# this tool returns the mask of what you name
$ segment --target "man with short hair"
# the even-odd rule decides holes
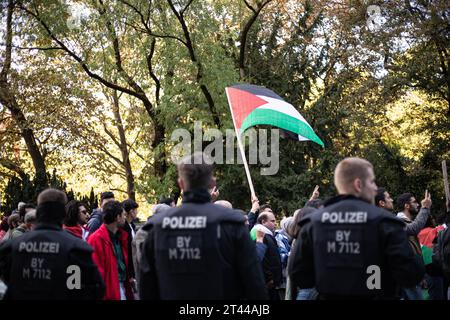
[[[397,217],[404,221],[406,225],[405,229],[408,236],[417,236],[421,230],[425,227],[427,221],[430,214],[431,202],[431,197],[426,190],[426,195],[421,203],[422,205],[419,211],[419,205],[415,197],[410,193],[405,193],[397,198],[397,205],[401,211],[397,213]]]
[[[36,217],[36,210],[31,210],[25,214],[24,221],[25,222],[15,229],[13,231],[11,235],[11,239],[17,238],[25,233],[30,231],[34,229],[36,225],[37,220]]]
[[[132,242],[135,237],[136,233],[136,227],[134,221],[137,217],[139,205],[132,199],[128,199],[124,201],[123,200],[122,204],[126,213],[126,220],[124,226],[121,228],[127,233],[128,237],[128,271],[130,279],[132,286],[133,292],[137,292],[137,288],[135,280],[135,271],[133,263],[133,254]]]
[[[169,198],[163,197],[161,197],[158,202],[158,204],[165,204],[171,207],[175,207],[176,206],[173,198],[167,197]]]
[[[81,300],[101,299],[104,289],[103,283],[97,268],[92,259],[92,248],[84,242],[63,231],[62,224],[65,214],[65,206],[67,198],[64,192],[53,189],[47,189],[39,194],[37,201],[38,205],[36,213],[37,225],[35,229],[0,246],[0,276],[8,286],[5,299],[20,300],[66,300],[70,299]]]
[[[103,208],[105,204],[116,199],[113,192],[103,192],[100,196],[100,208],[98,209],[94,209],[90,218],[88,222],[87,227],[89,231],[89,235],[93,234],[103,223]]]
[[[265,279],[265,283],[268,290],[270,300],[281,300],[277,290],[282,281],[282,264],[277,241],[275,237],[276,221],[274,214],[266,208],[258,217],[257,222],[260,225],[258,229],[265,233],[263,243],[266,247],[265,253],[262,262],[262,267]]]
[[[263,299],[267,297],[260,265],[257,259],[255,245],[249,238],[243,215],[234,210],[213,204],[209,190],[214,188],[215,180],[211,163],[204,154],[199,152],[182,159],[178,166],[178,184],[183,193],[183,204],[152,217],[144,227],[149,232],[144,245],[141,261],[141,271],[139,281],[139,293],[141,299],[166,300],[216,300]]]
[[[385,188],[381,187],[377,189],[377,193],[375,197],[375,205],[388,211],[393,212],[394,209],[393,204],[394,200],[392,199],[390,195]]]
[[[252,197],[252,206],[250,211],[247,215],[249,231],[250,229],[251,231],[257,222],[258,215],[265,211],[272,212],[272,207],[268,204],[259,205],[259,199],[256,197]],[[254,236],[252,239],[255,240]]]
[[[425,270],[422,260],[414,254],[407,241],[401,221],[388,212],[373,205],[377,189],[372,164],[365,159],[357,158],[345,158],[335,168],[334,183],[340,195],[325,202],[325,207],[300,220],[301,229],[293,248],[288,264],[288,272],[293,285],[303,289],[316,287],[320,299],[394,299],[396,295],[396,284],[407,287],[416,285],[422,280]]]
[[[35,205],[31,203],[25,203],[22,205],[18,206],[19,210],[18,212],[20,216],[20,221],[23,222],[24,222],[24,218],[26,214],[27,213],[31,211],[35,210]]]
[[[8,240],[12,239],[12,235],[15,229],[19,227],[20,223],[20,215],[18,214],[12,214],[8,217],[7,221],[8,225],[8,230],[1,240],[1,242],[4,242]]]
[[[115,200],[106,203],[103,207],[103,216],[104,222],[97,231],[89,237],[87,242],[92,246],[94,250],[93,259],[97,266],[106,286],[105,291],[104,300],[134,300],[131,283],[128,271],[128,236],[126,232],[120,228],[126,223],[126,213],[121,203]]]
[[[409,243],[415,254],[422,259],[422,251],[418,236],[420,232],[425,226],[430,213],[430,208],[432,203],[430,194],[425,190],[425,198],[421,201],[422,206],[419,212],[419,205],[415,197],[410,193],[404,193],[397,198],[397,203],[400,210],[402,210],[396,215],[406,224],[405,228]],[[417,285],[414,287],[403,288],[403,293],[406,299],[411,300],[422,300],[423,298],[421,287]]]

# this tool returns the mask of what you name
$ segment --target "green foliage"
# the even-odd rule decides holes
[[[75,28],[69,28],[67,6],[56,0],[33,0],[23,4],[29,11],[15,10],[15,43],[32,47],[68,46],[79,59],[62,50],[16,50],[16,66],[11,74],[11,85],[45,156],[47,167],[59,169],[61,180],[54,171],[49,180],[52,186],[67,190],[66,181],[71,180],[69,196],[86,201],[90,210],[98,205],[92,189],[89,198],[80,194],[79,188],[124,189],[125,181],[123,154],[118,146],[117,120],[111,114],[111,91],[104,82],[119,84],[120,110],[137,191],[141,198],[153,204],[162,195],[178,196],[176,167],[169,159],[174,143],[169,140],[174,129],[184,128],[192,132],[194,121],[202,121],[204,130],[215,127],[211,102],[206,99],[205,90],[210,94],[223,131],[233,128],[224,88],[237,82],[246,82],[270,88],[298,109],[326,145],[322,148],[310,142],[280,141],[280,170],[273,176],[260,176],[261,165],[250,165],[256,191],[261,203],[270,202],[278,216],[291,214],[306,202],[316,184],[320,186],[321,198],[334,196],[333,171],[337,163],[346,156],[367,157],[374,165],[378,185],[386,187],[394,198],[403,192],[413,191],[419,199],[427,187],[432,192],[435,211],[441,210],[443,199],[441,161],[450,159],[450,128],[448,5],[445,0],[395,3],[378,2],[386,19],[379,31],[367,30],[367,6],[361,1],[295,1],[273,0],[262,10],[249,31],[245,50],[245,76],[241,79],[239,70],[240,36],[253,13],[242,0],[194,1],[175,2],[177,10],[189,3],[184,15],[186,31],[171,9],[168,1],[76,1],[90,9],[90,16]],[[30,157],[21,152],[20,133],[8,113],[0,105],[0,154],[1,174],[9,178],[3,199],[4,207],[10,210],[21,200],[34,201],[38,192],[30,178],[10,178],[22,171],[28,173],[32,167]],[[235,207],[249,210],[250,194],[242,165],[217,165],[216,174],[221,198],[231,201]],[[164,128],[164,137],[155,143],[157,126]],[[157,171],[157,163],[163,165],[163,175]],[[152,45],[154,49],[150,69],[149,62]],[[187,44],[186,30],[189,35],[191,48]],[[253,7],[260,1],[247,1]]]

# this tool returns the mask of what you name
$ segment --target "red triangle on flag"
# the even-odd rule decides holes
[[[230,87],[226,88],[228,96],[229,102],[231,106],[235,121],[236,128],[238,133],[244,120],[253,110],[260,106],[268,103],[268,102],[255,95],[248,92]]]

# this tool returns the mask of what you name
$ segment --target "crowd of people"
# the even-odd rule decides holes
[[[65,192],[53,189],[44,190],[38,197],[36,206],[21,202],[16,209],[2,218],[0,229],[0,293],[3,299],[164,300],[242,300],[319,300],[344,299],[450,300],[450,235],[447,228],[450,213],[433,208],[431,195],[427,190],[419,204],[414,194],[406,192],[395,199],[399,210],[394,211],[394,202],[388,190],[376,186],[373,165],[361,158],[346,158],[337,165],[333,176],[338,195],[325,201],[320,199],[319,185],[315,187],[309,200],[291,215],[277,222],[276,214],[268,203],[260,204],[258,198],[252,197],[249,213],[233,208],[233,199],[219,199],[212,167],[201,152],[185,158],[178,166],[178,184],[183,193],[182,202],[178,207],[172,198],[162,198],[152,209],[152,214],[144,224],[137,219],[139,205],[131,198],[119,203],[112,192],[101,192],[100,207],[89,214],[86,205],[76,200],[68,202]]]

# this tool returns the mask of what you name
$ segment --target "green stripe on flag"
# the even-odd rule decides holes
[[[432,258],[433,250],[430,248],[424,245],[421,245],[423,260],[424,260],[424,264],[427,265],[432,263]]]
[[[259,125],[263,124],[275,126],[295,133],[312,141],[324,147],[324,143],[315,133],[312,128],[302,121],[298,119],[288,115],[284,113],[273,110],[264,108],[257,108],[248,115],[245,119],[241,126],[240,131],[241,135],[246,129],[255,125]]]

